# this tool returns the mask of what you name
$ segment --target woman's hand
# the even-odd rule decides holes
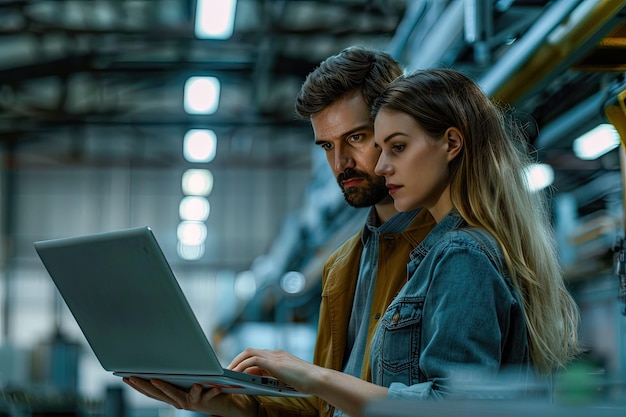
[[[361,415],[367,402],[374,398],[384,398],[387,394],[387,388],[378,386],[338,371],[320,367],[305,361],[281,350],[265,350],[248,348],[233,359],[228,368],[237,371],[272,376],[302,392],[320,397],[332,405],[340,409],[346,414],[357,417]]]
[[[274,377],[282,382],[292,386],[301,392],[309,394],[316,394],[316,388],[317,384],[321,379],[325,369],[305,361],[293,355],[281,350],[268,350],[248,348],[234,358],[227,368],[236,371],[254,374]]]

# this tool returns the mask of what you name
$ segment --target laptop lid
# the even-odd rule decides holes
[[[149,226],[128,229],[85,236],[35,242],[34,246],[61,295],[74,317],[103,368],[112,372],[212,375],[221,375],[224,371],[186,299]]]

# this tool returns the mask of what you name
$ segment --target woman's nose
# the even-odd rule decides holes
[[[390,167],[383,155],[381,153],[378,160],[374,170],[376,174],[376,175],[383,176],[389,173],[390,171]]]

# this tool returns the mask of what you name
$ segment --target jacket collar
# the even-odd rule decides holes
[[[449,231],[460,227],[464,225],[465,221],[456,210],[452,210],[438,223],[435,226],[429,234],[425,238],[409,255],[412,260],[418,257],[424,257],[437,242]]]
[[[418,209],[406,212],[400,212],[391,217],[391,218],[381,225],[379,225],[379,219],[374,206],[369,209],[367,220],[363,228],[361,236],[361,241],[364,247],[373,232],[395,234],[404,232],[411,224],[420,211],[420,209]]]

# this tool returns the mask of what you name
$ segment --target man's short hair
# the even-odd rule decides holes
[[[357,92],[361,93],[369,107],[388,84],[403,73],[400,64],[388,53],[360,46],[353,46],[342,50],[339,54],[331,56],[321,62],[319,66],[307,76],[295,101],[295,110],[297,115],[304,119],[308,119],[347,94]]]

